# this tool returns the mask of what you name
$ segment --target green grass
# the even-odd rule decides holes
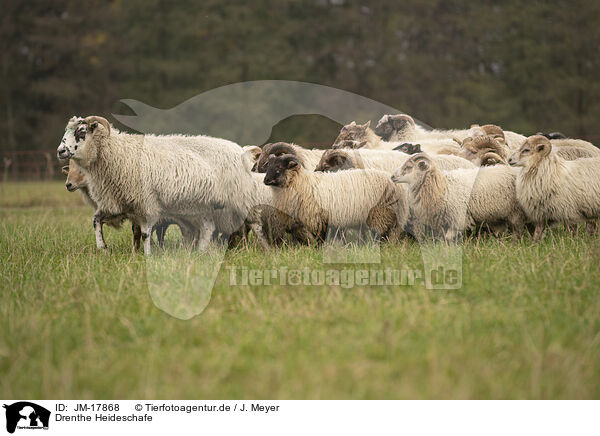
[[[451,291],[428,291],[423,285],[354,287],[346,289],[339,286],[229,286],[229,265],[257,268],[348,268],[354,265],[323,265],[322,251],[304,247],[262,252],[252,245],[227,252],[207,309],[190,320],[176,319],[158,308],[151,297],[164,296],[169,290],[147,284],[155,269],[140,255],[131,253],[128,225],[119,231],[108,229],[105,234],[113,254],[97,253],[91,226],[91,210],[82,205],[77,194],[68,194],[61,182],[0,184],[0,396],[4,398],[313,398],[600,398],[600,242],[597,236],[572,236],[557,229],[539,243],[484,237],[467,241],[464,248],[462,289]],[[184,267],[184,274],[173,274],[169,282],[193,280],[195,267],[206,265],[207,255],[175,248],[176,228],[169,231],[169,247],[151,261]],[[418,244],[406,242],[381,248],[382,264],[421,269],[423,264]],[[357,268],[378,268],[375,264]]]

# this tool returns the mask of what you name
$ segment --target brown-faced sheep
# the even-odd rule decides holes
[[[600,180],[598,176],[600,169],[600,158],[586,158],[569,161],[552,152],[553,146],[550,140],[543,136],[535,135],[528,138],[521,148],[510,157],[509,162],[512,166],[520,167],[516,183],[517,199],[530,220],[535,224],[534,239],[539,239],[548,225],[555,223],[562,223],[569,225],[585,222],[592,223],[600,217]]]
[[[395,183],[408,183],[408,197],[413,231],[418,239],[429,238],[440,238],[450,241],[454,240],[467,229],[484,224],[492,226],[508,223],[518,234],[524,229],[525,217],[516,199],[515,186],[516,172],[510,167],[503,165],[473,169],[462,169],[450,171],[440,171],[428,155],[419,154],[411,157],[391,178]]]

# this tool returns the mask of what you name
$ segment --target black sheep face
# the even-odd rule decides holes
[[[264,182],[266,185],[283,188],[289,184],[290,178],[294,175],[291,173],[298,171],[300,164],[296,156],[287,154],[280,157],[274,155],[270,155],[265,177]]]

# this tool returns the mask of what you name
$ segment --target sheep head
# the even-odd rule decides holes
[[[248,145],[248,146],[243,147],[243,152],[242,156],[244,164],[249,171],[257,171],[258,161],[262,153],[261,147]]]
[[[460,155],[466,159],[471,161],[480,166],[492,165],[496,163],[505,163],[508,158],[508,151],[506,146],[491,135],[485,135],[483,136],[467,137],[461,144],[461,151]],[[482,158],[486,155],[486,159]],[[493,159],[491,154],[494,154]]]
[[[537,164],[550,154],[552,147],[549,139],[544,136],[539,135],[535,135],[529,137],[517,151],[513,153],[509,160],[510,166],[525,167],[529,168],[537,166]]]
[[[57,155],[60,160],[73,158],[77,160],[90,162],[94,159],[97,152],[97,148],[96,144],[92,144],[91,138],[98,136],[102,136],[106,137],[110,135],[110,125],[106,119],[98,116],[90,116],[85,118],[73,116],[69,121],[65,129],[65,132],[57,149]]]
[[[352,148],[354,149],[363,147],[367,144],[369,132],[373,132],[370,128],[370,121],[364,124],[357,124],[354,120],[350,124],[343,126],[332,147],[333,149],[348,148]]]
[[[544,136],[549,139],[567,139],[567,136],[560,132],[553,132],[545,134],[546,133],[541,132],[537,132],[536,135],[539,135]]]
[[[76,191],[81,188],[87,187],[87,182],[84,173],[76,166],[72,164],[66,167],[68,169],[67,173],[67,177],[65,185],[66,189],[70,192]],[[63,168],[63,174],[64,172],[64,167]]]
[[[434,167],[430,157],[423,153],[412,156],[399,168],[395,171],[392,177],[392,181],[395,183],[403,183],[414,184],[422,180],[426,174],[430,172]]]
[[[269,162],[270,155],[281,156],[286,154],[290,154],[296,156],[296,151],[292,144],[287,143],[283,142],[277,142],[264,145],[261,154],[258,159],[256,163],[256,171],[260,173],[266,173]]]
[[[417,143],[409,143],[407,142],[393,148],[395,149],[392,150],[403,152],[407,154],[417,154],[422,152],[421,147],[421,145]]]
[[[294,174],[298,172],[302,165],[296,155],[287,154],[278,157],[272,154],[269,157],[264,183],[269,186],[282,187],[288,186]]]
[[[378,122],[374,130],[374,132],[384,140],[389,141],[392,135],[396,134],[400,136],[407,130],[414,128],[416,124],[413,118],[405,114],[398,114],[396,115],[384,115]]]
[[[484,134],[491,137],[497,141],[501,144],[506,145],[506,140],[505,135],[501,127],[492,124],[488,124],[480,127],[482,131],[483,129]]]
[[[331,150],[331,149],[324,152],[318,165],[316,166],[315,171],[326,172],[333,172],[355,168],[352,161],[346,150]]]

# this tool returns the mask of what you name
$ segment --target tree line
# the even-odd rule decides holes
[[[460,128],[475,123],[494,123],[525,134],[541,131],[561,131],[567,135],[600,141],[600,49],[600,3],[596,0],[481,1],[451,0],[360,1],[344,0],[285,0],[174,2],[151,0],[76,1],[4,0],[0,31],[2,65],[0,127],[2,150],[54,150],[69,116],[96,114],[110,118],[110,113],[129,113],[119,100],[129,97],[159,108],[170,108],[202,92],[227,84],[252,80],[279,79],[313,82],[354,92],[400,109],[437,128]],[[273,138],[303,143],[332,141],[339,126],[320,117],[296,117],[274,127]]]

